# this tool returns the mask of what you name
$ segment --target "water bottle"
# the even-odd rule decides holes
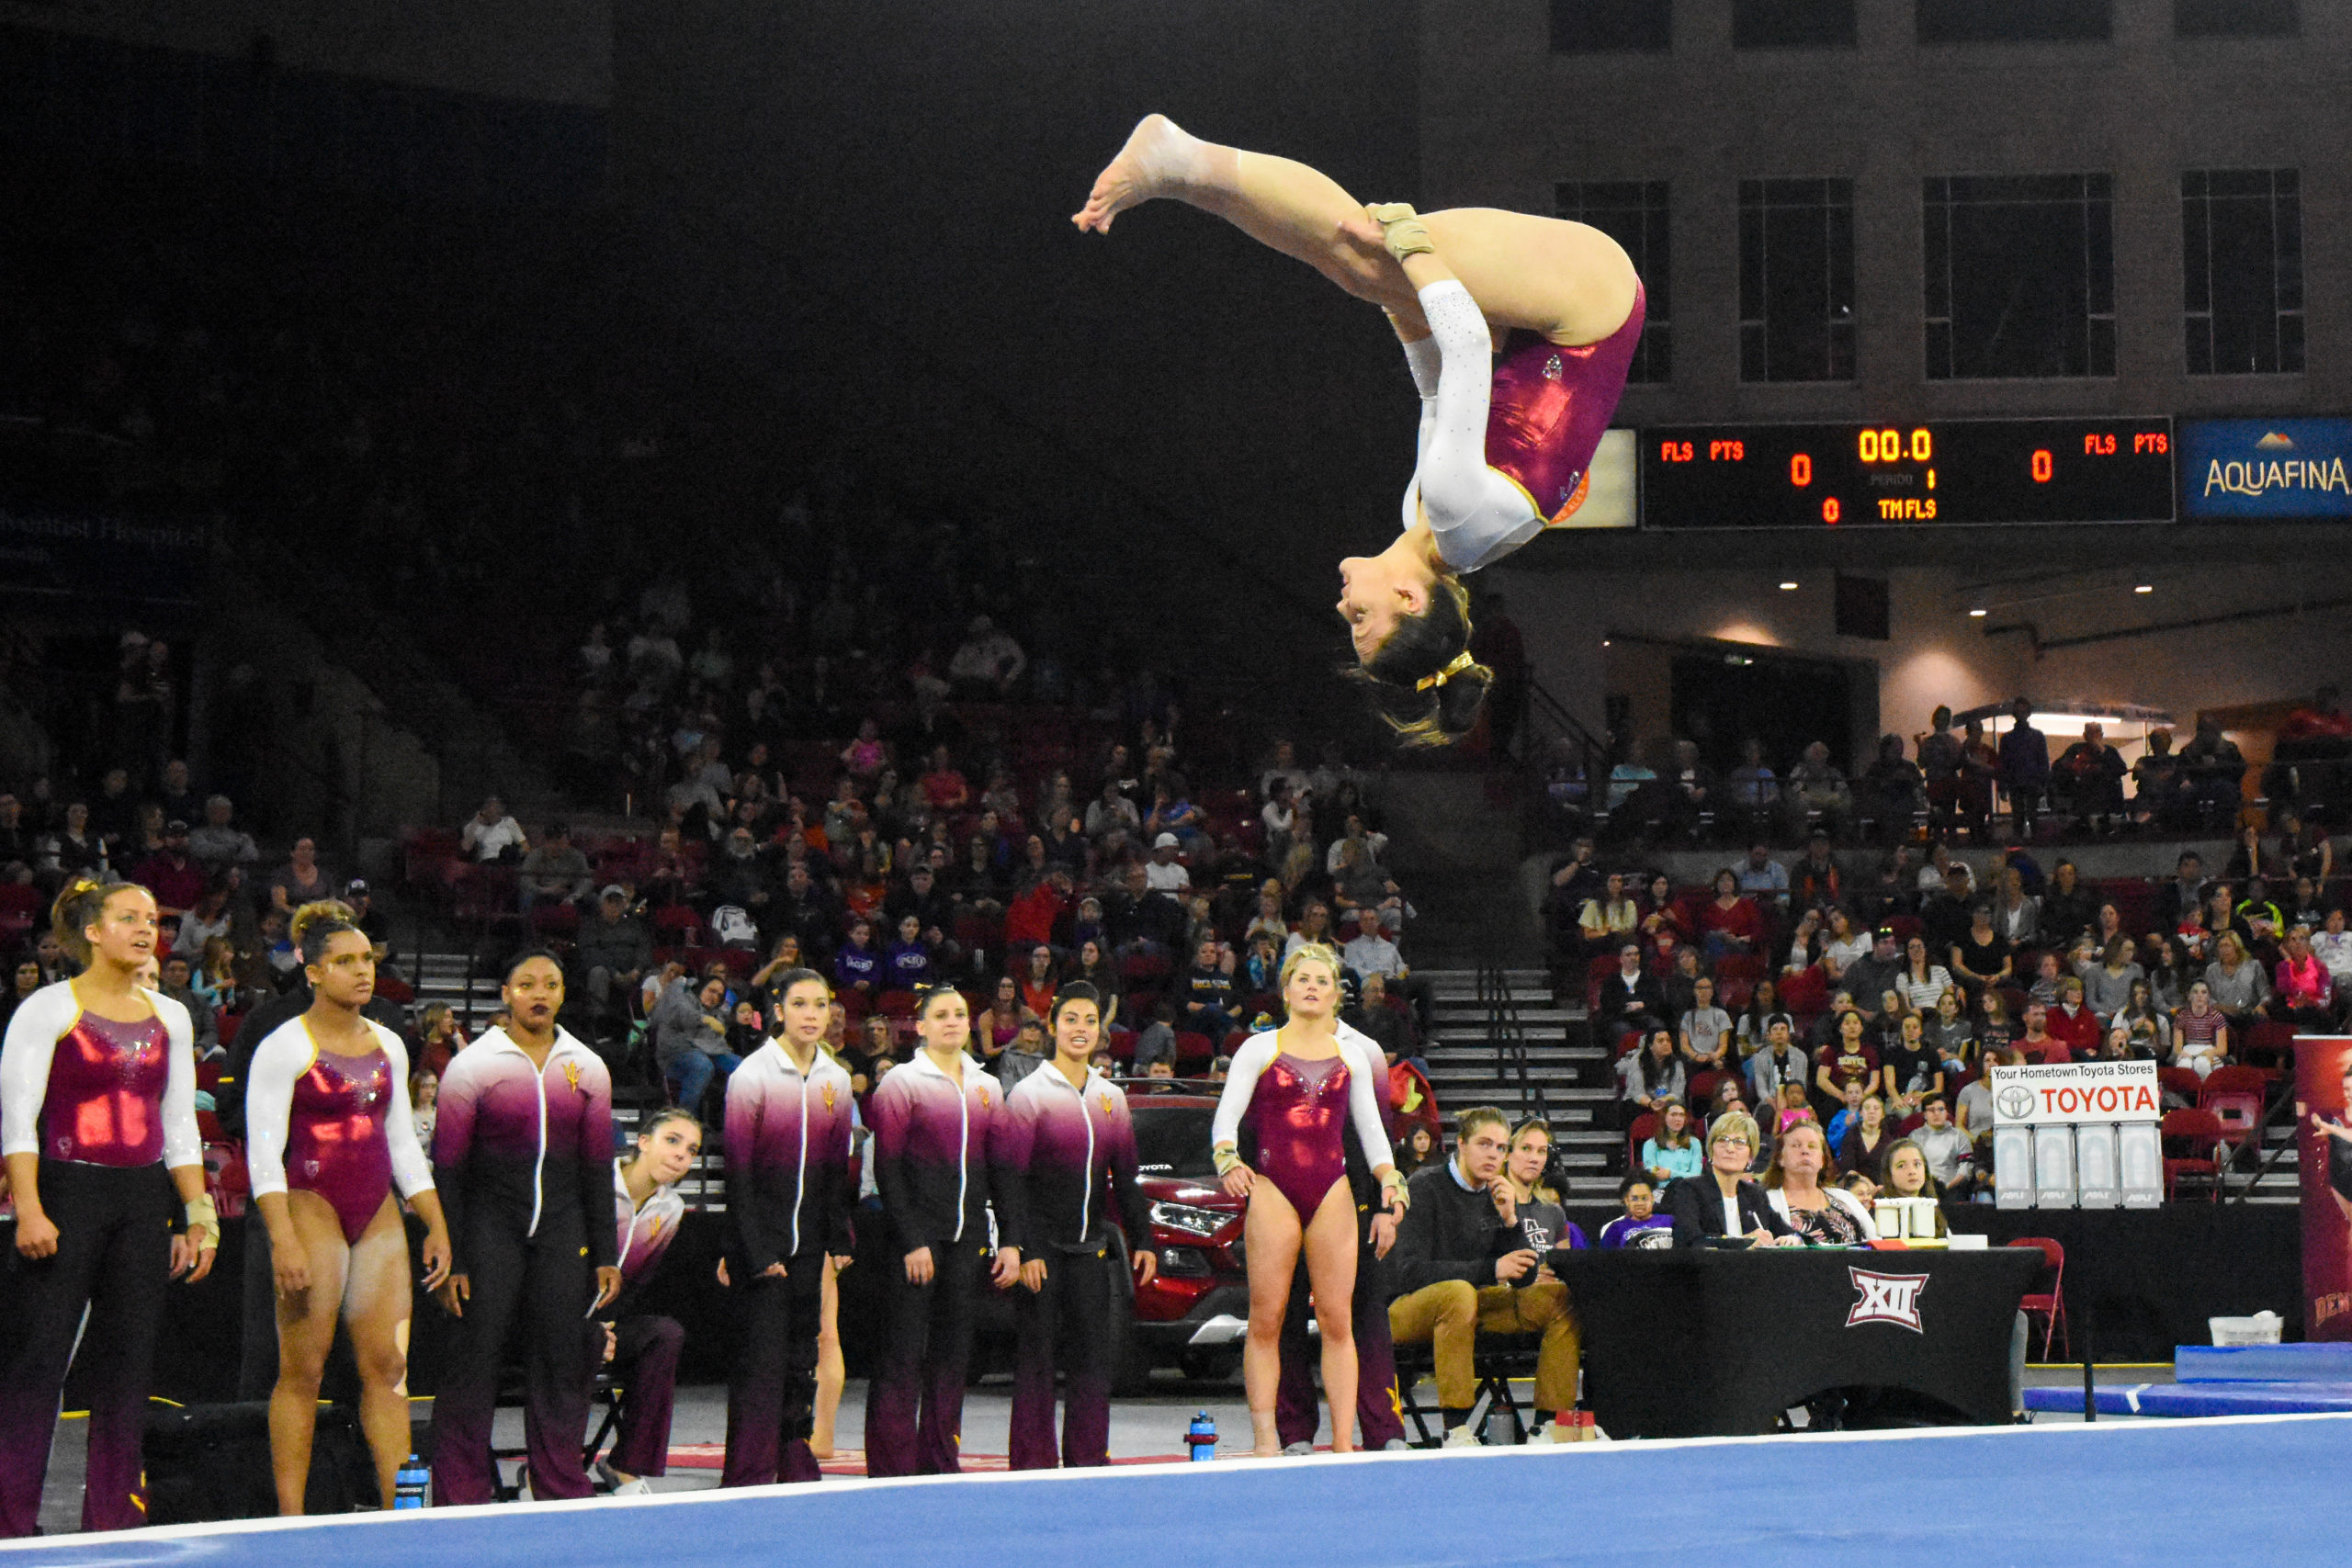
[[[429,1471],[413,1451],[396,1471],[393,1506],[395,1510],[424,1509],[426,1506]]]
[[[1191,1461],[1197,1462],[1213,1461],[1216,1457],[1217,1436],[1214,1417],[1204,1409],[1192,1419],[1186,1437]]]

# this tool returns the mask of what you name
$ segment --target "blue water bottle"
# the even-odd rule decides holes
[[[395,1510],[421,1509],[425,1508],[430,1472],[413,1451],[396,1472],[393,1506]]]
[[[1216,1457],[1217,1436],[1214,1417],[1204,1409],[1193,1417],[1188,1429],[1187,1438],[1191,1460],[1196,1462],[1213,1461]]]

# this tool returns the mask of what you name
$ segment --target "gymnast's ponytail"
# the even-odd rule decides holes
[[[72,879],[61,892],[51,910],[52,931],[77,968],[87,968],[92,960],[92,948],[85,930],[98,920],[107,904],[117,895],[125,891],[147,892],[141,885],[119,880],[103,880],[85,875]]]
[[[1395,629],[1372,658],[1347,673],[1370,688],[1374,706],[1405,747],[1441,747],[1457,742],[1473,728],[1494,675],[1469,654],[1468,591],[1451,573],[1438,572],[1433,580],[1426,611],[1399,616]]]

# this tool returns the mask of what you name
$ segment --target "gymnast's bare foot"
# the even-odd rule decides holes
[[[1085,205],[1071,220],[1083,231],[1107,232],[1115,216],[1131,207],[1158,197],[1179,194],[1198,173],[1206,145],[1179,128],[1164,116],[1154,112],[1140,120],[1117,155],[1098,175]]]

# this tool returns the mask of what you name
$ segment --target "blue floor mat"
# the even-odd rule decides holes
[[[1944,1540],[1977,1568],[2136,1565],[2167,1554],[2165,1541],[2229,1541],[2231,1561],[2340,1562],[2352,1522],[2352,1416],[1966,1429],[1487,1450],[873,1482],[219,1527],[185,1527],[0,1545],[0,1565],[235,1564],[235,1568],[413,1568],[420,1563],[481,1568],[635,1568],[723,1563],[746,1568],[1093,1568],[1170,1556],[1218,1568],[1509,1568],[1517,1564],[1585,1563],[1687,1568],[1693,1560],[1734,1560],[1745,1568],[1908,1558],[1922,1550],[1921,1517],[1909,1508],[1860,1506],[1824,1477],[1927,1477],[1970,1506],[1943,1513]],[[2291,1506],[2271,1488],[2216,1483],[2239,1475],[2294,1477]]]
[[[2187,1418],[2239,1416],[2352,1413],[2352,1383],[2250,1382],[2165,1382],[2133,1385],[2103,1385],[2095,1392],[2099,1414]],[[2028,1389],[2024,1395],[2030,1411],[2079,1414],[2083,1406],[2080,1388],[2060,1386]]]

